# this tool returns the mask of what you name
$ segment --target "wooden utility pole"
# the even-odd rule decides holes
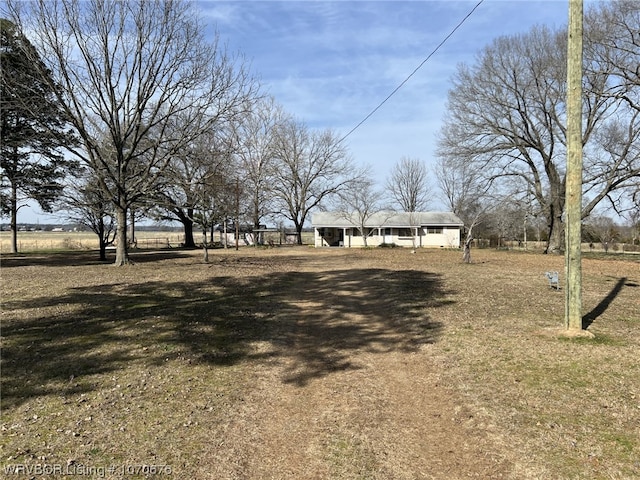
[[[569,8],[567,82],[567,104],[566,108],[567,126],[566,200],[565,207],[566,218],[565,233],[566,240],[565,259],[565,328],[570,331],[582,330],[582,290],[581,243],[582,177],[582,83],[583,61],[583,0],[569,0]]]

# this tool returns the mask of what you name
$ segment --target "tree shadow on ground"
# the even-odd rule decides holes
[[[106,260],[100,260],[98,250],[77,250],[75,251],[53,252],[40,253],[35,252],[12,254],[2,254],[1,259],[2,268],[33,266],[60,267],[98,265],[107,265],[114,262],[115,258],[115,254],[108,252]],[[169,250],[151,250],[147,251],[139,250],[128,253],[133,263],[146,263],[155,261],[190,257],[191,253],[182,251],[175,249]]]
[[[638,286],[635,284],[627,281],[627,277],[623,277],[618,279],[618,280],[610,292],[588,313],[583,316],[582,321],[582,328],[586,329],[599,317],[604,313],[619,294],[624,286]]]
[[[63,395],[99,389],[101,374],[127,368],[133,361],[148,366],[178,359],[221,367],[243,362],[278,362],[284,372],[282,381],[302,386],[313,379],[329,375],[333,372],[360,368],[353,358],[358,351],[375,354],[393,351],[411,352],[438,339],[442,325],[431,318],[432,309],[449,303],[439,275],[416,271],[397,271],[381,269],[352,269],[326,272],[277,272],[262,276],[214,276],[199,282],[175,282],[117,283],[70,289],[66,295],[54,298],[44,297],[5,305],[7,320],[3,329],[4,342],[2,364],[2,401],[5,406],[16,405],[31,397],[55,393]]]

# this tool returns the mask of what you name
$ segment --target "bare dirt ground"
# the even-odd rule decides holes
[[[227,472],[224,461],[211,478],[312,479],[344,478],[383,479],[451,478],[502,478],[509,468],[471,414],[442,382],[436,365],[431,358],[429,345],[435,341],[440,327],[420,312],[412,313],[419,327],[409,329],[401,324],[406,318],[395,318],[406,312],[394,312],[394,301],[385,295],[383,284],[369,269],[347,274],[349,287],[337,280],[342,276],[334,271],[324,275],[335,287],[330,291],[317,291],[305,282],[293,283],[291,293],[300,311],[290,331],[284,333],[286,358],[260,365],[254,387],[239,416],[231,421],[231,443],[226,443],[223,455],[242,460],[240,469]],[[365,298],[358,294],[359,286],[372,283],[377,290],[375,299]]]
[[[113,268],[80,256],[34,256],[2,258],[3,323],[1,468],[25,464],[77,466],[170,465],[172,478],[225,479],[375,479],[554,478],[631,478],[640,473],[640,440],[634,435],[640,422],[640,381],[637,353],[640,342],[640,270],[636,261],[585,260],[584,315],[597,339],[572,342],[556,338],[555,329],[562,324],[563,293],[549,290],[542,272],[562,269],[562,257],[489,251],[475,252],[473,265],[461,264],[459,252],[390,250],[317,250],[304,247],[263,250],[215,251],[209,264],[202,264],[198,252],[141,253],[132,267]],[[139,474],[107,470],[105,478],[156,478],[164,475]],[[7,478],[51,478],[37,475],[12,475]]]

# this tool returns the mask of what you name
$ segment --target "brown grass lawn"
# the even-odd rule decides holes
[[[206,265],[198,252],[173,251],[133,254],[135,265],[117,268],[94,261],[95,252],[43,253],[2,257],[2,411],[0,464],[4,478],[51,478],[50,472],[91,473],[93,477],[211,479],[415,479],[497,478],[628,479],[640,477],[640,257],[584,258],[583,294],[585,322],[595,339],[563,339],[557,333],[563,322],[564,294],[549,288],[543,272],[563,269],[563,258],[529,253],[473,251],[473,264],[462,264],[460,251],[354,250],[296,248],[215,250]],[[13,467],[24,473],[7,475]]]
[[[98,236],[94,233],[89,231],[79,232],[60,232],[30,231],[17,233],[17,246],[18,252],[41,252],[83,250],[97,250],[99,246]],[[176,246],[184,241],[184,235],[178,232],[148,231],[137,231],[136,236],[138,248],[145,249],[151,248],[156,249],[164,248],[168,245]],[[4,254],[11,251],[11,233],[3,230],[0,234],[0,253]]]

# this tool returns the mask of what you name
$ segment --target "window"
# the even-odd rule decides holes
[[[443,232],[443,227],[427,227],[427,233],[430,234],[442,234]]]
[[[409,237],[413,236],[411,228],[399,228],[398,231],[398,236],[401,237]]]

